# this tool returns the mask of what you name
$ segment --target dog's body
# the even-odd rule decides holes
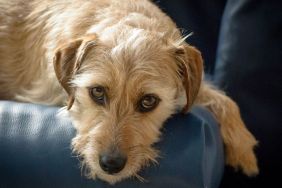
[[[68,101],[69,113],[77,130],[77,135],[73,140],[74,151],[82,157],[91,178],[99,177],[109,182],[114,183],[126,177],[135,176],[141,167],[156,159],[158,153],[152,148],[152,144],[158,141],[162,125],[165,120],[180,109],[188,110],[192,104],[204,105],[213,112],[221,126],[221,130],[226,149],[226,162],[235,168],[240,167],[248,175],[257,174],[258,170],[253,148],[256,144],[256,140],[246,129],[241,119],[237,105],[222,93],[214,89],[202,81],[202,61],[199,51],[185,43],[183,38],[173,21],[148,0],[98,0],[80,1],[76,0],[52,1],[46,0],[42,1],[0,0],[0,87],[5,89],[0,90],[0,98],[52,105],[64,105]],[[115,168],[106,159],[113,158]]]

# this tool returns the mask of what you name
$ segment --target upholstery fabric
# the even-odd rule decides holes
[[[242,188],[261,187],[275,187],[281,183],[280,176],[282,169],[282,122],[281,118],[282,108],[282,87],[281,83],[282,79],[282,13],[281,9],[282,5],[282,1],[277,1],[271,0],[267,1],[247,0],[228,0],[222,20],[215,72],[215,80],[219,87],[223,89],[238,103],[242,113],[242,116],[248,128],[255,136],[258,140],[260,145],[256,148],[260,170],[260,175],[254,178],[248,178],[230,169],[226,171],[222,187],[238,187]]]
[[[159,165],[154,165],[141,171],[141,176],[145,178],[148,182],[142,183],[135,179],[129,179],[113,186],[111,186],[99,180],[95,181],[86,179],[80,169],[78,159],[71,153],[70,146],[70,142],[76,133],[69,120],[65,118],[61,118],[56,116],[58,108],[31,104],[20,103],[5,101],[0,101],[0,187],[3,188],[7,187],[11,188],[18,187],[23,188],[54,187],[67,188],[90,187],[101,188],[112,187],[119,188],[130,187],[163,188],[169,187],[186,188],[218,188],[223,171],[223,148],[217,124],[210,113],[205,109],[197,107],[193,109],[191,113],[186,115],[180,114],[176,115],[167,121],[163,131],[162,141],[155,146],[163,152],[159,161]]]

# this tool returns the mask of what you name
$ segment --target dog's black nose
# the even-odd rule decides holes
[[[122,155],[117,154],[111,155],[107,154],[105,155],[100,155],[99,160],[100,167],[106,172],[109,174],[114,174],[120,172],[124,167],[126,163],[127,159],[128,158]]]

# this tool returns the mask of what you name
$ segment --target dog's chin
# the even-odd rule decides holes
[[[97,178],[102,180],[112,185],[121,181],[128,178],[133,177],[134,179],[134,177],[142,181],[143,179],[137,174],[140,169],[141,169],[142,165],[138,163],[135,164],[134,167],[127,166],[121,171],[115,174],[109,174],[105,172],[98,166],[97,166],[95,162],[85,163],[85,161],[81,162],[84,163],[85,166],[83,166],[87,169],[85,174],[87,178],[95,180]]]
[[[100,179],[107,182],[108,183],[112,185],[121,181],[127,178],[134,176],[132,173],[124,172],[120,172],[120,173],[109,175],[111,174],[101,173],[96,173],[96,176]]]

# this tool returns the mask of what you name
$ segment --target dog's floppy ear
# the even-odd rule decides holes
[[[203,66],[203,62],[201,54],[196,48],[191,46],[187,44],[184,44],[176,48],[175,54],[176,53],[177,60],[179,67],[179,73],[182,77],[182,80],[183,84],[186,94],[187,101],[186,104],[183,109],[183,113],[186,113],[189,109],[195,100],[199,90],[201,84],[202,78]]]
[[[91,35],[87,35],[83,37],[62,45],[56,50],[55,55],[53,60],[54,68],[57,78],[59,82],[68,94],[69,95],[69,99],[67,107],[68,111],[70,109],[74,101],[74,88],[71,87],[70,82],[74,75],[76,74],[80,67],[87,51],[96,44],[96,35],[92,34]]]

